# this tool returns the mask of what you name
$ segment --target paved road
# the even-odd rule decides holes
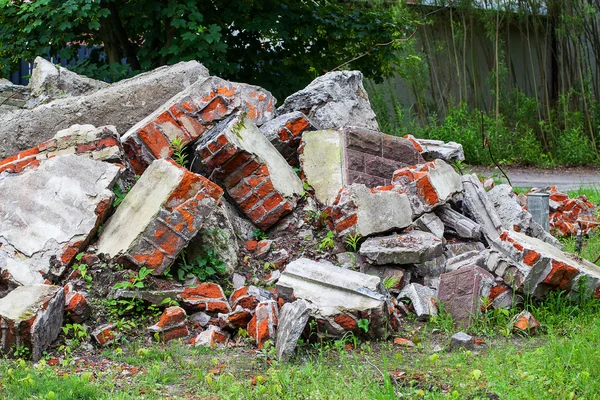
[[[503,168],[510,179],[513,187],[521,187],[525,188],[536,187],[543,187],[551,185],[556,185],[559,190],[564,191],[576,189],[583,187],[594,187],[600,189],[600,169],[588,168],[543,169],[531,168]],[[500,178],[505,182],[506,180],[497,168],[479,167],[470,167],[472,171],[482,175],[496,178]]]

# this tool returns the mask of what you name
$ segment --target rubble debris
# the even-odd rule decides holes
[[[458,349],[463,348],[467,350],[474,350],[475,344],[473,337],[463,332],[458,332],[451,336],[450,341],[450,347],[453,349]]]
[[[383,233],[408,227],[413,222],[413,215],[408,196],[391,186],[383,187],[369,188],[362,184],[353,184],[341,189],[330,210],[329,214],[332,221],[332,227],[338,235],[343,237],[359,235],[365,237],[379,233]]]
[[[303,257],[288,264],[276,286],[280,296],[288,303],[298,299],[308,300],[313,306],[312,316],[316,319],[318,333],[325,336],[341,338],[348,331],[359,334],[359,320],[368,320],[368,332],[363,332],[366,336],[374,338],[383,338],[390,332],[387,328],[388,312],[385,294],[381,292],[381,283],[380,278],[341,268],[327,262],[317,262]]]
[[[65,298],[65,311],[68,319],[74,323],[78,323],[80,324],[86,321],[90,316],[92,310],[85,296],[81,293],[73,289],[73,284],[69,282],[64,286]]]
[[[552,290],[558,289],[567,291],[572,298],[581,298],[578,296],[600,298],[600,267],[590,262],[564,252],[538,239],[516,232],[503,231],[498,240],[492,245],[512,262],[508,264],[500,264],[496,269],[492,270],[496,275],[502,277],[507,285],[520,292],[538,297],[542,297]]]
[[[115,342],[116,340],[120,338],[120,334],[117,332],[115,324],[104,324],[99,326],[93,331],[92,331],[91,335],[100,346],[104,347]]]
[[[50,140],[0,161],[0,172],[7,171],[13,173],[17,173],[29,166],[37,166],[44,160],[55,157],[71,154],[82,156],[87,156],[95,160],[104,161],[114,163],[124,168],[130,166],[120,142],[120,138],[113,125],[96,128],[91,125],[74,125],[66,129],[60,131]]]
[[[444,237],[444,230],[445,226],[441,219],[433,213],[425,213],[414,221],[413,224],[417,229],[422,231],[431,233],[438,238],[441,239]]]
[[[410,340],[405,338],[397,337],[396,339],[395,337],[393,343],[396,345],[403,347],[411,347],[409,348],[415,347],[415,343],[414,342]]]
[[[503,229],[502,222],[476,174],[463,175],[462,178],[464,189],[464,194],[463,205],[471,218],[479,224],[483,233],[488,241],[492,241],[497,240]]]
[[[32,360],[36,362],[41,358],[42,354],[57,337],[61,331],[64,315],[65,294],[62,287],[42,284],[17,287],[5,297],[0,300],[0,323],[2,327],[0,335],[0,351],[5,354],[10,355],[16,350],[16,346],[24,346],[30,349]]]
[[[514,323],[513,325],[516,330],[532,335],[535,333],[540,324],[535,318],[529,311],[524,310],[514,318]]]
[[[379,130],[375,114],[371,107],[367,93],[363,86],[363,74],[359,71],[338,71],[327,73],[315,79],[305,88],[287,97],[282,106],[277,109],[277,116],[295,111],[300,111],[307,115],[316,127],[321,130],[342,128],[348,126],[356,126],[374,130]]]
[[[251,336],[256,342],[258,349],[263,349],[266,342],[270,340],[274,341],[276,338],[278,322],[278,309],[277,302],[273,300],[269,300],[259,303],[256,308],[254,315],[248,324],[247,328],[249,336]]]
[[[437,305],[435,300],[436,296],[435,290],[416,283],[411,283],[402,290],[398,296],[398,300],[405,299],[409,299],[418,319],[426,320],[432,316],[436,316],[438,311]]]
[[[463,186],[460,175],[457,174],[451,166],[441,160],[434,161],[399,169],[394,172],[392,180],[392,185],[398,187],[409,196],[414,215],[420,215],[424,213],[433,211],[437,207],[444,204],[451,199],[453,195],[463,191]]]
[[[291,167],[259,130],[249,117],[244,114],[239,114],[226,119],[204,134],[198,142],[196,152],[203,169],[222,182],[228,194],[251,221],[260,229],[266,230],[293,210],[299,197],[304,192],[302,183]]]
[[[366,258],[368,262],[379,265],[392,264],[406,265],[407,264],[416,264],[431,260],[442,255],[443,251],[443,241],[430,233],[414,230],[408,232],[382,237],[375,237],[367,239],[361,246],[360,250],[360,254]]]
[[[411,141],[426,161],[432,161],[436,159],[440,159],[446,162],[464,161],[465,158],[462,144],[454,142],[444,142],[440,140],[423,139],[417,138],[411,135],[405,135],[404,137]]]
[[[159,306],[167,299],[174,300],[184,291],[184,288],[180,287],[178,288],[174,288],[162,290],[137,290],[117,289],[112,295],[112,299],[140,299],[147,303]]]
[[[480,242],[466,242],[455,240],[448,240],[445,244],[444,254],[447,258],[451,258],[464,253],[471,251],[483,251],[486,247]]]
[[[164,310],[158,322],[154,325],[148,327],[148,331],[153,334],[158,334],[158,339],[161,341],[166,342],[171,340],[188,336],[189,332],[186,323],[187,314],[183,308],[176,306],[171,306]]]
[[[195,141],[202,136],[218,122],[237,112],[245,113],[247,117],[258,125],[262,125],[273,116],[276,99],[267,91],[259,87],[245,84],[230,82],[217,77],[208,77],[203,79],[199,79],[185,90],[179,93],[152,113],[131,127],[123,136],[123,142],[136,173],[140,174],[156,159],[171,157],[174,152],[174,144],[177,139],[179,147],[183,147]]]
[[[129,128],[155,110],[167,99],[173,96],[200,78],[208,76],[208,70],[196,61],[188,61],[169,66],[162,67],[113,84],[88,95],[61,98],[28,110],[20,109],[0,115],[0,137],[5,138],[0,144],[0,160],[23,150],[28,149],[51,138],[55,131],[64,129],[75,124],[90,124],[94,126],[114,125],[119,133],[127,132]]]
[[[98,242],[98,252],[117,258],[122,263],[139,267],[144,266],[152,270],[154,275],[160,275],[172,264],[179,253],[203,226],[205,220],[214,210],[222,195],[222,189],[207,179],[191,172],[169,160],[162,159],[154,161],[130,191],[112,216],[105,225]]]
[[[560,242],[550,234],[544,230],[542,226],[533,220],[532,215],[526,210],[522,208],[511,186],[504,184],[496,186],[486,194],[492,202],[502,222],[504,229],[521,232],[529,236],[535,237],[560,249],[562,248]]]
[[[238,305],[233,311],[227,314],[219,313],[218,315],[219,325],[221,329],[234,331],[238,329],[246,329],[253,316],[253,312],[249,310],[245,309]]]
[[[411,274],[409,268],[403,268],[396,265],[373,265],[365,263],[360,267],[360,272],[365,274],[377,276],[384,282],[390,282],[391,286],[387,288],[390,293],[399,293],[402,288],[410,282]]]
[[[232,282],[234,289],[236,289],[236,290],[244,286],[245,286],[246,278],[243,276],[237,273],[233,273]]]
[[[451,314],[455,323],[460,326],[466,327],[470,326],[474,318],[480,313],[482,304],[481,299],[489,297],[491,288],[495,283],[494,276],[487,271],[477,266],[466,266],[457,270],[442,274],[440,278],[440,283],[438,291],[438,300],[444,304],[444,309]]]
[[[32,70],[28,85],[32,99],[27,104],[27,108],[31,108],[58,98],[62,98],[68,96],[74,96],[87,95],[110,86],[107,82],[91,79],[73,72],[59,65],[55,65],[41,57],[37,56],[34,61]]]
[[[298,165],[298,158],[297,151],[302,139],[304,131],[314,131],[315,128],[307,117],[299,111],[295,111],[287,114],[283,114],[267,122],[260,127],[261,131],[265,136],[282,155],[290,165],[294,166]]]
[[[276,348],[279,361],[287,361],[294,352],[297,345],[298,340],[303,332],[308,322],[311,311],[311,304],[305,300],[301,299],[290,303],[285,303],[281,308],[279,312],[279,319],[277,329],[276,344]]]
[[[194,287],[186,288],[179,296],[184,308],[193,311],[204,311],[208,313],[227,313],[231,312],[230,306],[225,296],[221,287],[214,283],[206,282]]]
[[[363,184],[369,187],[390,185],[393,172],[399,168],[424,162],[421,156],[406,139],[362,128],[350,127],[344,129],[307,132],[303,134],[302,143],[299,152],[300,163],[307,182],[314,189],[316,198],[324,204],[331,205],[342,187],[354,184]]]
[[[206,328],[209,324],[212,319],[212,317],[204,312],[200,311],[198,312],[193,313],[195,314],[190,315],[190,321],[197,327],[199,326],[203,328]]]
[[[119,177],[120,168],[111,164],[71,155],[46,160],[36,165],[31,165],[18,173],[0,173],[0,218],[3,222],[0,226],[0,280],[10,285],[23,285],[43,282],[40,274],[50,274],[57,277],[61,275],[77,254],[86,246],[109,211],[114,195],[111,189]]]
[[[240,306],[244,309],[254,312],[254,311],[259,303],[267,301],[273,299],[272,293],[264,289],[254,286],[244,286],[234,291],[231,295],[229,301],[233,309],[234,309]]]
[[[459,238],[460,238],[478,241],[482,239],[481,226],[465,216],[454,210],[449,205],[445,205],[435,209],[435,213],[443,223],[448,233]]]
[[[484,252],[474,250],[472,251],[466,252],[451,258],[447,259],[445,266],[445,271],[448,272],[454,271],[464,267],[472,266],[476,266],[485,267],[487,259],[487,254]]]
[[[550,186],[547,191],[550,195],[549,204],[550,208],[549,221],[551,231],[564,236],[569,235],[576,235],[580,228],[584,234],[589,233],[591,229],[597,228],[600,223],[600,219],[596,216],[597,207],[588,200],[586,196],[581,196],[572,199],[566,194],[561,192],[554,186]],[[540,191],[535,189],[529,193]]]
[[[218,327],[213,325],[209,325],[206,329],[194,338],[192,338],[191,343],[195,346],[202,346],[209,347],[213,348],[220,344],[226,344],[229,339],[229,334],[223,331]]]
[[[8,80],[0,78],[0,115],[24,108],[30,97],[30,91],[27,87],[19,85],[14,85]],[[12,152],[8,152],[4,155],[0,155],[0,159],[11,153]]]

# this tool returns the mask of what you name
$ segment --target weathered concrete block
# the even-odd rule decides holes
[[[435,290],[416,283],[411,283],[402,290],[398,296],[398,300],[403,299],[409,299],[418,318],[427,320],[430,316],[436,316],[438,311],[435,299],[436,295]]]
[[[415,147],[427,161],[432,161],[436,159],[440,159],[447,162],[464,161],[465,158],[462,144],[454,142],[444,142],[440,140],[418,139],[411,135],[404,136],[413,143]]]
[[[42,354],[57,337],[61,330],[64,317],[65,294],[62,287],[40,284],[18,287],[8,295],[0,300],[0,350],[5,354],[12,354],[16,346],[26,346],[31,352],[32,358],[35,362],[41,358]]]
[[[270,340],[274,341],[276,339],[278,320],[278,309],[277,302],[273,300],[268,300],[258,304],[255,311],[254,315],[248,324],[247,329],[250,336],[255,339],[258,348],[263,349],[266,342]]]
[[[218,327],[211,324],[208,328],[190,341],[194,346],[198,346],[215,347],[220,344],[225,344],[229,339],[229,334],[223,331]]]
[[[183,146],[195,141],[218,122],[234,113],[242,112],[257,124],[261,125],[273,117],[276,99],[267,91],[259,87],[240,83],[230,82],[217,77],[208,77],[199,80],[169,100],[158,109],[130,128],[123,136],[124,146],[135,170],[139,175],[153,160],[172,156],[173,152],[172,144],[177,138]]]
[[[486,194],[493,204],[504,228],[510,230],[520,232],[539,239],[560,249],[563,247],[559,241],[550,234],[544,230],[542,226],[533,220],[532,215],[526,210],[522,208],[518,199],[511,186],[504,184],[495,187]]]
[[[87,300],[83,294],[74,290],[72,283],[68,283],[64,286],[65,298],[65,311],[68,319],[75,323],[81,324],[89,318],[92,310]]]
[[[392,264],[397,264],[401,265],[410,264],[416,264],[431,260],[442,255],[443,251],[443,241],[430,233],[418,231],[410,231],[383,237],[375,237],[367,239],[361,246],[360,253],[363,256],[370,262],[377,265]]]
[[[67,128],[75,124],[90,124],[96,126],[115,125],[118,132],[127,132],[129,128],[157,109],[167,99],[189,86],[200,78],[208,76],[208,71],[196,61],[189,61],[159,68],[116,83],[88,95],[64,98],[27,110],[17,110],[0,115],[0,137],[5,138],[0,144],[0,159],[32,147],[51,138],[56,131]],[[50,131],[47,127],[54,127]]]
[[[301,299],[293,302],[284,304],[280,310],[277,329],[276,348],[279,361],[287,361],[293,353],[297,345],[298,340],[305,328],[310,316],[311,310],[311,304],[305,300]]]
[[[566,253],[543,241],[517,232],[504,231],[492,245],[494,249],[500,251],[506,258],[512,262],[507,265],[499,263],[493,272],[504,279],[505,283],[515,290],[536,296],[543,296],[551,290],[566,290],[572,298],[576,299],[580,296],[600,298],[600,267],[575,255]]]
[[[104,253],[112,257],[118,257],[121,262],[152,269],[154,274],[162,274],[173,262],[179,253],[189,242],[203,225],[205,219],[215,208],[222,195],[222,189],[207,179],[191,172],[169,160],[162,159],[154,161],[127,195],[115,213],[104,226],[97,245],[99,253]]]
[[[315,128],[307,117],[302,113],[298,111],[281,115],[267,122],[260,127],[261,131],[273,145],[292,166],[298,165],[298,158],[297,151],[302,139],[303,133],[307,131],[314,131]]]
[[[323,204],[331,205],[342,187],[356,183],[364,184],[369,187],[389,185],[394,171],[400,168],[424,162],[420,155],[408,140],[376,131],[354,127],[348,127],[344,129],[307,132],[302,135],[302,144],[299,150],[300,162],[307,181],[315,191],[316,196]]]
[[[451,166],[441,160],[435,160],[435,161],[399,169],[393,173],[392,185],[396,186],[409,195],[414,214],[419,215],[431,211],[437,207],[444,204],[456,194],[463,191],[463,187],[460,175],[457,174]]]
[[[359,234],[364,237],[374,234],[387,232],[404,228],[412,224],[413,214],[408,196],[392,186],[369,188],[362,184],[353,184],[341,189],[333,204],[329,209],[329,213],[332,223],[332,228],[341,236]]]
[[[114,196],[111,190],[120,173],[120,167],[110,164],[71,155],[44,160],[37,167],[33,164],[18,173],[10,173],[6,171],[0,174],[0,267],[0,281],[13,285],[24,285],[43,282],[41,274],[51,273],[56,276],[60,275],[93,236],[109,209]]]
[[[358,320],[365,319],[369,321],[368,337],[383,338],[388,332],[388,308],[386,304],[386,295],[382,294],[381,281],[376,277],[337,267],[327,262],[317,262],[304,258],[300,258],[287,265],[276,286],[281,298],[288,302],[292,302],[296,299],[304,299],[311,303],[314,307],[312,314],[316,320],[319,334],[335,337],[340,337],[349,331],[359,334]]]
[[[451,336],[450,345],[452,349],[464,348],[468,350],[473,350],[475,347],[475,345],[473,337],[463,332],[458,332]]]
[[[445,310],[451,314],[455,323],[461,326],[469,326],[473,320],[481,311],[481,298],[489,298],[491,288],[496,283],[493,275],[481,268],[476,266],[467,266],[454,271],[440,275],[440,285],[438,291],[438,300],[444,303]]]
[[[239,114],[221,122],[199,140],[196,149],[198,159],[202,166],[198,169],[209,173],[222,182],[229,195],[250,220],[261,229],[265,230],[273,225],[281,218],[292,211],[299,197],[303,192],[303,184],[283,157],[259,130],[249,117],[244,114]]]
[[[360,71],[339,71],[327,73],[315,79],[304,89],[289,96],[277,111],[279,116],[293,111],[301,111],[307,115],[318,129],[336,129],[348,126],[357,126],[375,130],[379,129],[375,114],[372,109],[362,82],[363,76]]]
[[[435,213],[443,223],[448,233],[459,238],[467,239],[479,241],[482,237],[481,226],[470,219],[454,210],[449,205],[445,205],[440,207],[436,208]]]
[[[0,173],[4,171],[16,173],[29,166],[37,166],[44,160],[55,157],[72,154],[91,158],[95,160],[110,162],[127,167],[129,164],[121,144],[119,135],[113,126],[107,126],[96,128],[91,125],[73,125],[67,129],[60,131],[50,140],[41,144],[0,161]]]
[[[503,229],[502,222],[476,174],[462,176],[462,181],[464,185],[464,194],[463,205],[470,217],[480,225],[482,232],[488,241],[492,241],[497,240]]]
[[[34,61],[33,67],[28,86],[31,91],[32,100],[28,102],[27,107],[31,108],[50,101],[57,98],[90,94],[100,89],[106,88],[111,85],[105,82],[92,79],[77,74],[59,65],[55,65],[41,57],[36,57]]]
[[[486,247],[480,242],[465,242],[456,240],[446,241],[444,253],[448,259],[467,252],[474,251],[483,251]]]
[[[440,218],[433,213],[425,213],[414,221],[413,224],[417,229],[422,231],[431,233],[441,240],[444,236],[444,224]]]

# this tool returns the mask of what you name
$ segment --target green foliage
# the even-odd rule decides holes
[[[113,188],[113,193],[115,194],[115,198],[113,201],[112,206],[114,207],[118,207],[122,202],[125,198],[127,193],[124,193],[121,188],[117,185]]]
[[[395,277],[391,277],[389,276],[384,278],[383,283],[384,287],[388,290],[389,290],[395,286],[398,283],[399,279],[400,278]]]
[[[318,228],[321,228],[325,226],[327,218],[329,217],[328,213],[326,211],[312,210],[308,210],[306,213],[305,217],[305,221],[310,224]]]
[[[354,233],[349,235],[348,235],[345,240],[345,244],[347,248],[352,250],[353,252],[357,252],[357,249],[359,244],[363,237],[357,232]]]
[[[331,249],[335,248],[334,235],[332,231],[328,231],[326,235],[321,241],[319,244],[318,249],[321,253],[329,249]]]
[[[187,167],[188,161],[188,155],[186,150],[187,146],[183,142],[181,138],[177,137],[171,141],[171,147],[173,151],[173,160],[179,165],[183,167]]]
[[[359,328],[360,329],[361,329],[366,333],[368,333],[369,329],[369,320],[367,319],[360,319],[357,324]]]
[[[226,273],[226,266],[223,260],[217,255],[217,249],[205,245],[203,248],[204,252],[191,262],[188,262],[183,252],[181,253],[177,273],[178,279],[182,281],[189,278],[196,277],[202,281],[206,281],[216,279],[218,275]]]
[[[29,348],[23,345],[14,345],[12,349],[12,355],[16,358],[18,358],[26,360],[30,358],[31,356],[31,352]]]
[[[255,228],[252,233],[252,237],[256,240],[261,241],[259,240],[264,240],[268,239],[268,235],[264,232],[258,228]]]
[[[130,279],[127,281],[123,281],[116,284],[113,287],[114,290],[120,289],[135,290],[144,288],[144,281],[151,273],[153,271],[143,266],[137,273],[132,271],[130,273]]]

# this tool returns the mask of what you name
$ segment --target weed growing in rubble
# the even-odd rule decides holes
[[[253,238],[258,241],[268,239],[268,235],[260,229],[257,228],[253,230],[252,235]]]
[[[329,215],[326,211],[312,210],[307,210],[305,217],[305,221],[319,229],[324,227],[326,225],[326,221]]]
[[[186,151],[187,145],[183,143],[180,137],[177,137],[171,141],[171,149],[173,150],[173,154],[172,158],[177,164],[183,167],[187,167],[188,161],[188,155]]]
[[[366,333],[368,333],[369,329],[369,320],[367,319],[360,319],[357,324],[359,326],[357,327],[361,329]]]
[[[130,273],[130,280],[126,281],[120,282],[114,285],[113,289],[117,290],[118,289],[125,289],[129,290],[144,289],[144,281],[148,275],[153,271],[143,266],[137,273],[132,271]]]
[[[115,194],[115,198],[113,201],[112,206],[114,207],[118,207],[122,202],[125,198],[127,193],[126,192],[124,193],[121,188],[117,185],[113,188],[113,193]]]
[[[357,252],[357,249],[360,242],[363,237],[358,232],[354,232],[356,233],[351,234],[346,237],[345,242],[346,247],[354,252]]]
[[[204,252],[191,262],[188,262],[184,253],[181,253],[179,266],[177,271],[178,279],[182,281],[188,278],[196,277],[202,281],[213,279],[218,275],[226,273],[226,266],[223,260],[219,258],[216,248],[212,248],[208,246],[204,246]]]
[[[335,248],[334,235],[332,231],[328,231],[327,235],[322,239],[318,247],[319,252],[323,252],[326,250]]]
[[[388,290],[389,290],[395,286],[398,282],[400,280],[396,277],[393,277],[389,276],[384,278],[383,283],[384,287]]]

